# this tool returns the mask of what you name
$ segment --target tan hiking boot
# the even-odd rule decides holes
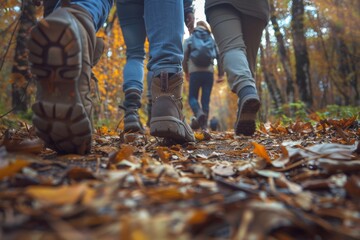
[[[95,41],[96,41],[93,22],[89,14],[83,8],[76,6],[59,8],[42,20],[32,29],[28,46],[30,52],[29,59],[32,64],[32,71],[37,77],[37,92],[36,101],[32,107],[34,113],[33,122],[38,136],[44,140],[48,147],[61,153],[74,153],[83,154],[89,152],[91,148],[91,138],[93,129],[92,124],[92,115],[93,109],[92,102],[90,98],[90,90],[91,68],[94,62]]]
[[[167,72],[161,72],[160,76],[152,78],[152,109],[150,125],[150,134],[157,137],[161,137],[173,140],[178,143],[191,142],[195,141],[193,133],[189,125],[185,121],[182,111],[182,98],[183,78],[182,73],[174,74],[169,80]]]

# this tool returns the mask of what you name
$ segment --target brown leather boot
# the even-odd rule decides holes
[[[173,140],[178,143],[191,142],[195,141],[193,133],[189,125],[185,121],[182,111],[182,98],[183,78],[182,73],[175,74],[169,78],[167,72],[161,72],[160,76],[152,78],[152,109],[150,127],[150,134],[157,137],[161,137]]]
[[[28,46],[30,52],[29,59],[32,64],[32,71],[37,77],[37,92],[36,101],[32,108],[34,112],[33,122],[38,136],[44,140],[48,147],[61,153],[74,153],[83,154],[89,152],[91,148],[91,138],[93,129],[92,122],[93,105],[90,96],[90,90],[91,68],[94,62],[95,42],[95,30],[92,19],[88,12],[80,7],[73,5],[70,7],[63,7],[59,8],[42,20],[32,29]]]

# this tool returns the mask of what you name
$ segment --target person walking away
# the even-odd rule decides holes
[[[210,128],[212,131],[216,131],[219,130],[219,123],[218,119],[214,116],[213,116],[210,121]]]
[[[219,53],[215,42],[211,35],[211,29],[205,21],[198,21],[195,29],[191,36],[184,42],[184,54],[183,67],[186,78],[189,82],[189,94],[188,98],[189,104],[195,116],[191,121],[191,127],[195,129],[199,127],[203,129],[207,129],[207,122],[210,109],[209,107],[210,103],[210,98],[214,80],[214,59],[217,58],[218,74],[218,82],[223,81],[223,76],[224,74],[222,66],[220,63]],[[201,106],[198,100],[200,89],[201,91]]]
[[[124,39],[126,47],[126,63],[123,72],[123,90],[125,97],[122,108],[125,110],[124,125],[124,132],[143,132],[143,126],[140,121],[138,111],[141,106],[141,97],[143,90],[144,68],[145,50],[144,46],[146,37],[147,36],[145,20],[150,18],[144,18],[145,7],[145,2],[150,0],[116,0],[117,14]],[[183,0],[185,21],[189,31],[192,31],[194,26],[194,16],[193,12],[192,1],[187,0]],[[147,75],[148,88],[147,95],[149,102],[147,107],[148,117],[148,127],[150,124],[152,100],[151,99],[151,83],[152,73],[150,70]]]
[[[182,110],[182,100],[183,78],[181,65],[183,57],[182,41],[184,30],[184,6],[183,1],[173,0],[117,0],[117,5],[120,10],[128,11],[133,13],[126,27],[133,25],[141,20],[144,24],[141,26],[141,44],[143,44],[146,35],[149,41],[149,61],[147,65],[148,72],[151,72],[151,90],[152,102],[150,126],[150,135],[170,139],[178,143],[190,142],[195,140],[192,130],[186,122]],[[125,23],[120,18],[120,22],[123,28]],[[143,60],[142,53],[137,56]],[[119,15],[124,16],[124,12]],[[188,0],[184,2],[193,2]],[[128,45],[128,40],[125,40]]]
[[[255,70],[256,58],[260,43],[262,33],[269,20],[269,5],[267,0],[206,0],[205,5],[205,12],[220,51],[221,58],[228,80],[229,85],[231,89],[238,97],[238,108],[236,121],[234,127],[236,135],[242,134],[248,136],[253,135],[256,129],[256,115],[260,108],[260,100],[257,91],[255,81]]]
[[[31,31],[28,43],[29,53],[29,59],[32,73],[36,76],[37,91],[36,100],[32,107],[34,113],[32,121],[37,135],[43,140],[48,147],[60,153],[74,153],[83,154],[91,151],[91,142],[93,130],[92,120],[93,108],[92,101],[89,97],[90,93],[91,68],[98,62],[103,48],[103,42],[96,38],[95,34],[105,21],[112,5],[112,0],[65,0],[57,2],[56,7],[49,11],[49,6],[54,4],[46,5],[45,16]]]

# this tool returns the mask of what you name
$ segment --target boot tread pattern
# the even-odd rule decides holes
[[[250,98],[244,102],[241,109],[239,109],[240,113],[240,116],[238,116],[238,120],[235,127],[235,131],[236,135],[238,135],[242,134],[246,136],[252,136],[254,133],[256,129],[255,118],[256,120],[256,115],[260,108],[260,101],[256,98]]]
[[[82,60],[81,51],[81,41],[78,34],[68,20],[57,17],[51,17],[51,14],[48,18],[41,20],[37,26],[32,30],[28,44],[29,52],[29,59],[32,64],[32,71],[37,77],[38,96],[36,101],[32,108],[34,113],[33,122],[38,136],[46,142],[47,146],[60,153],[75,153],[82,154],[90,151],[92,129],[91,122],[82,103],[78,87],[78,83],[81,72],[81,64]]]

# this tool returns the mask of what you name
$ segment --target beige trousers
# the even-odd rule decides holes
[[[227,74],[228,81],[231,89],[233,92],[238,93],[243,87],[251,85],[256,88],[254,77],[256,63],[256,59],[261,39],[262,33],[267,24],[265,21],[258,18],[242,14],[230,5],[224,4],[212,7],[206,11],[206,14],[217,44],[219,48],[221,56],[221,61]]]

